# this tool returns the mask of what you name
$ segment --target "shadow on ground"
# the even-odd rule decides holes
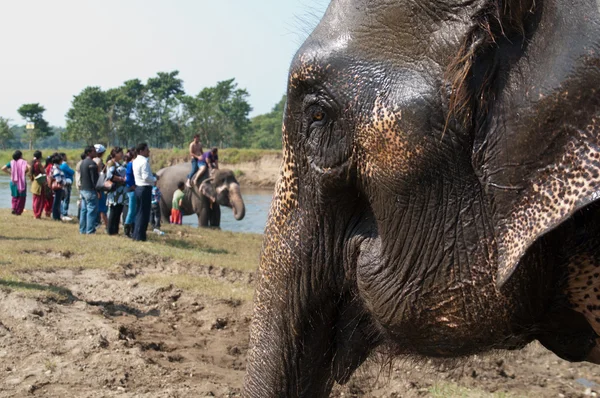
[[[111,301],[91,301],[83,300],[73,295],[69,289],[56,286],[25,282],[6,280],[0,279],[0,287],[29,291],[34,291],[50,293],[58,295],[65,299],[59,300],[64,303],[83,302],[91,306],[101,307],[103,315],[110,317],[121,316],[125,314],[131,315],[140,318],[151,316],[156,317],[160,316],[160,312],[157,308],[149,311],[142,311],[134,307],[124,304]]]
[[[164,241],[164,244],[171,247],[188,250],[193,250],[210,254],[231,254],[228,250],[223,249],[219,249],[196,244],[196,243],[181,239],[175,239],[169,238]]]

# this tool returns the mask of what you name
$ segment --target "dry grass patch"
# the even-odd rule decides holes
[[[250,286],[239,283],[232,283],[217,281],[209,277],[185,275],[175,275],[171,276],[159,275],[149,275],[142,278],[142,282],[147,283],[161,287],[173,286],[182,289],[195,292],[207,296],[218,299],[229,300],[237,300],[248,301],[252,300],[253,294],[253,290]]]
[[[134,242],[122,236],[108,236],[102,230],[92,236],[79,235],[78,224],[52,221],[48,219],[35,220],[30,211],[19,217],[11,215],[10,210],[2,209],[0,213],[0,224],[4,226],[0,234],[0,286],[19,290],[44,292],[50,294],[64,294],[47,287],[30,285],[23,279],[27,273],[39,270],[47,272],[66,268],[85,269],[100,269],[117,272],[123,264],[134,262],[143,270],[144,264],[151,265],[169,264],[176,260],[201,266],[215,266],[245,272],[253,272],[257,269],[262,236],[253,234],[243,234],[181,226],[164,225],[166,235],[160,236],[148,233],[149,242]],[[147,279],[151,284],[173,284],[185,289],[195,290],[219,298],[251,299],[252,291],[251,287],[212,280],[207,278],[177,275],[173,276],[155,276]]]
[[[480,390],[462,387],[453,383],[437,383],[429,389],[429,393],[432,398],[509,398],[513,396],[504,392],[488,393]]]

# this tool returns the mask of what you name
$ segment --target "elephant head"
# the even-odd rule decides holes
[[[198,182],[200,193],[209,199],[212,203],[216,203],[222,206],[228,207],[233,209],[234,218],[239,221],[245,217],[245,207],[240,190],[240,186],[234,174],[231,170],[223,170],[217,169],[209,178]]]
[[[558,0],[421,0],[333,0],[322,20],[298,52],[291,66],[283,132],[284,160],[267,225],[261,258],[245,386],[247,397],[326,397],[335,381],[343,383],[376,347],[384,345],[393,353],[437,357],[459,357],[494,349],[518,349],[536,338],[564,359],[598,361],[599,304],[600,212],[595,202],[600,196],[600,12],[596,3]]]

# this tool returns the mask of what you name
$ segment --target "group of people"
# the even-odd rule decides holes
[[[156,175],[152,173],[149,160],[150,149],[146,143],[141,143],[137,147],[129,149],[126,154],[122,147],[114,147],[111,151],[105,164],[103,158],[106,151],[105,147],[99,144],[85,148],[81,162],[76,166],[80,197],[79,229],[81,234],[95,234],[99,217],[106,226],[106,230],[109,235],[117,235],[123,214],[125,235],[137,241],[146,241],[148,227],[152,210],[159,213],[153,217],[153,227],[160,232],[160,207],[158,206],[160,199],[160,192],[155,185],[158,179]],[[153,190],[155,202],[156,206],[153,206]]]
[[[160,207],[161,193],[156,184],[158,176],[152,172],[149,160],[150,149],[146,143],[142,143],[126,151],[120,147],[113,147],[104,163],[106,148],[100,144],[86,147],[74,170],[69,167],[66,153],[56,153],[46,158],[46,163],[42,164],[42,152],[35,151],[31,165],[24,159],[22,152],[18,150],[13,153],[13,159],[0,169],[11,176],[10,186],[12,199],[12,214],[21,215],[24,211],[27,192],[27,179],[31,180],[31,191],[33,195],[33,212],[35,218],[41,218],[44,211],[55,220],[72,221],[68,214],[72,188],[74,182],[79,190],[78,212],[79,216],[79,230],[81,234],[94,234],[99,225],[103,223],[109,235],[117,235],[122,218],[125,235],[137,241],[147,241],[147,227],[151,222],[153,230],[160,234],[161,212]],[[204,152],[197,134],[189,147],[193,167],[185,183],[181,180],[173,196],[171,213],[169,219],[172,224],[182,224],[181,208],[185,194],[186,186],[191,188],[204,173],[218,168],[218,148]]]
[[[31,165],[24,159],[21,151],[17,150],[13,154],[13,160],[2,167],[2,171],[11,175],[10,187],[12,199],[12,214],[21,216],[25,207],[27,192],[27,178],[31,181],[31,192],[33,196],[33,212],[35,218],[40,219],[43,213],[55,220],[72,221],[68,214],[71,191],[75,171],[71,169],[67,162],[67,155],[63,153],[55,153],[45,159],[45,164],[41,164],[43,160],[41,151],[35,151]]]

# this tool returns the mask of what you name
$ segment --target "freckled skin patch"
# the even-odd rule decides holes
[[[596,255],[589,253],[580,253],[571,258],[568,265],[568,274],[565,291],[565,294],[572,309],[584,315],[590,325],[599,336],[600,334],[600,258]]]
[[[386,105],[383,99],[377,98],[374,104],[371,117],[361,122],[356,131],[356,147],[354,151],[355,161],[359,168],[359,172],[366,178],[370,178],[376,175],[393,179],[397,173],[408,173],[411,159],[420,153],[419,148],[411,148],[407,145],[406,136],[399,128],[399,122],[402,118],[402,111],[396,107]]]
[[[531,244],[543,233],[557,224],[581,205],[584,200],[595,197],[600,189],[600,124],[598,119],[592,119],[586,130],[580,130],[577,142],[573,141],[569,143],[565,153],[557,164],[548,167],[541,172],[537,180],[533,181],[522,203],[517,206],[509,218],[509,222],[502,226],[501,231],[502,238],[499,243],[500,263],[498,274],[499,281],[503,281],[508,278],[517,265],[520,257]]]

